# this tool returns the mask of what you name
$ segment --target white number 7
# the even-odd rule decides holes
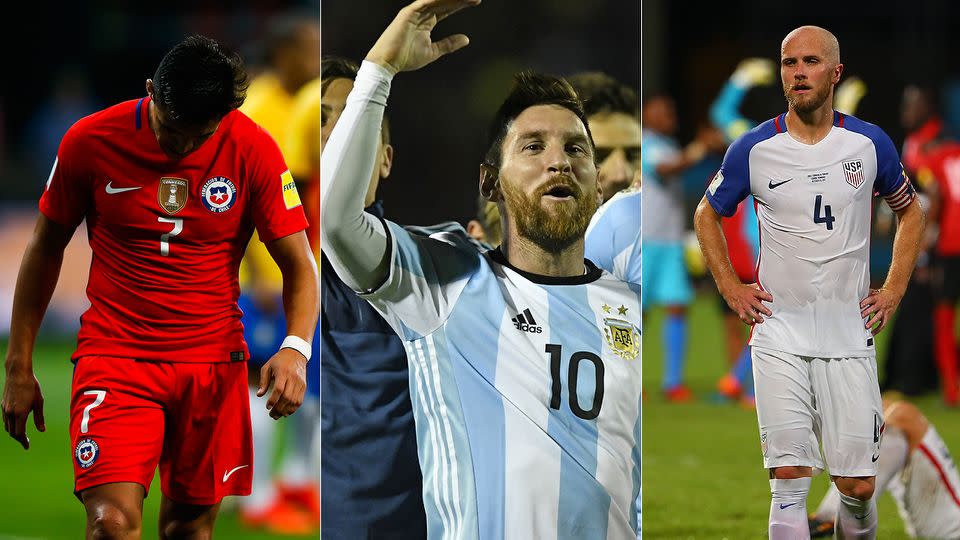
[[[106,391],[102,390],[92,390],[84,392],[84,395],[94,395],[96,396],[95,400],[84,408],[80,429],[80,433],[84,434],[88,432],[90,412],[92,409],[102,404],[105,397]]]
[[[158,222],[165,223],[169,223],[174,225],[173,230],[169,233],[161,234],[160,241],[160,251],[162,256],[169,256],[169,239],[181,233],[183,229],[183,218],[170,218],[158,217]]]

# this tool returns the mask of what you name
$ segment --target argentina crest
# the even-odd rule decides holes
[[[863,185],[864,179],[863,160],[857,159],[842,162],[842,168],[847,183],[856,189]]]
[[[603,321],[604,323],[604,334],[608,345],[615,354],[626,360],[634,360],[639,356],[641,344],[640,343],[640,334],[635,325],[628,321],[622,319],[611,317],[605,317]]]
[[[187,200],[188,190],[188,182],[186,179],[171,177],[161,177],[158,190],[158,202],[161,208],[168,214],[172,215],[177,213],[184,208]]]

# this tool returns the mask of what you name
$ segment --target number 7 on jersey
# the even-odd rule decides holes
[[[162,256],[169,256],[170,247],[169,246],[169,239],[181,233],[183,229],[183,218],[172,218],[158,217],[158,222],[173,224],[174,226],[173,230],[168,233],[161,234],[160,239],[160,251]]]

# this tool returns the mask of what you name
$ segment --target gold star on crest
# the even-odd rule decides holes
[[[603,311],[606,313],[610,313],[611,311],[611,306],[604,304],[602,307]]]
[[[621,305],[618,309],[619,316],[620,315],[626,315],[628,310],[624,305]]]

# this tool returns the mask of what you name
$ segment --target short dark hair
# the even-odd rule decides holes
[[[248,77],[241,58],[212,39],[199,35],[191,35],[171,49],[162,59],[153,77],[153,101],[162,107],[172,119],[189,124],[201,124],[219,119],[243,104],[249,84]]]
[[[321,94],[325,93],[330,83],[335,79],[344,79],[355,80],[359,69],[358,63],[343,57],[332,55],[327,55],[322,57],[321,64]],[[385,113],[381,125],[381,139],[383,144],[390,144],[390,137],[389,122]]]
[[[491,123],[488,132],[488,142],[484,162],[488,165],[499,168],[502,161],[502,145],[512,122],[527,108],[538,105],[558,105],[571,111],[581,120],[587,133],[591,148],[595,147],[582,102],[571,85],[564,78],[528,71],[517,73],[514,79],[514,86],[498,110]]]
[[[602,72],[581,72],[566,78],[583,102],[585,111],[588,117],[601,113],[611,113],[615,112],[624,113],[639,119],[639,99],[636,91],[607,74]]]

